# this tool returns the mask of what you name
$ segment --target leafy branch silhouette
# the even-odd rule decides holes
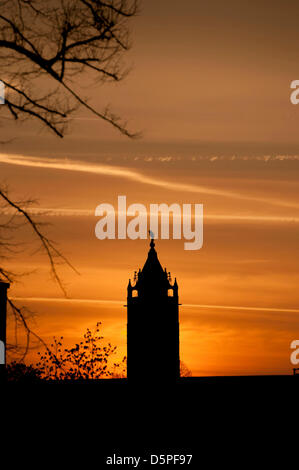
[[[126,357],[119,363],[110,364],[112,356],[115,354],[117,347],[110,344],[112,343],[103,344],[103,337],[100,332],[101,322],[98,322],[94,330],[88,328],[83,336],[83,340],[76,344],[71,348],[63,348],[63,336],[58,339],[55,336],[53,342],[50,347],[46,347],[45,353],[39,353],[40,357],[39,362],[34,366],[39,370],[41,378],[49,380],[80,380],[119,377],[125,375],[125,369]]]

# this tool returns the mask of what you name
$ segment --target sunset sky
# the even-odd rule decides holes
[[[9,295],[35,312],[30,325],[48,342],[54,336],[64,336],[67,345],[77,342],[87,328],[101,321],[105,338],[118,346],[118,358],[126,354],[126,288],[128,281],[145,262],[149,244],[148,240],[98,240],[95,236],[95,207],[104,202],[117,206],[117,195],[126,195],[128,203],[143,203],[148,208],[150,203],[204,204],[204,245],[200,251],[184,251],[184,240],[157,240],[156,247],[160,262],[179,281],[181,360],[197,375],[287,374],[291,372],[290,343],[299,337],[299,199],[298,186],[299,164],[299,107],[290,103],[290,83],[299,78],[299,58],[298,1],[197,1],[144,0],[139,14],[132,22],[132,47],[125,59],[131,71],[121,84],[101,86],[80,80],[76,85],[98,110],[108,103],[129,121],[130,128],[143,132],[140,139],[131,141],[81,108],[74,117],[67,136],[62,140],[32,121],[19,125],[1,119],[1,134],[12,142],[0,146],[0,181],[9,185],[11,197],[17,200],[29,198],[39,200],[34,206],[37,219],[49,223],[44,229],[78,271],[79,275],[64,266],[59,269],[69,294],[67,300],[51,278],[46,257],[36,251],[37,246],[29,229],[23,228],[14,234],[15,239],[24,242],[24,250],[8,262],[11,268],[20,272],[33,271],[9,289]],[[28,353],[27,362],[35,361],[37,348]],[[13,324],[10,320],[9,335],[13,339]]]

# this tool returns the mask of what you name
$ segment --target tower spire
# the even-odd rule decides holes
[[[150,246],[152,249],[155,247],[154,238],[154,234],[150,229],[149,231],[149,235],[151,239]]]

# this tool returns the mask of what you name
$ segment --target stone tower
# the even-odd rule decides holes
[[[127,356],[128,378],[129,382],[150,382],[154,381],[173,382],[179,379],[180,373],[179,344],[179,310],[178,287],[176,279],[172,285],[170,273],[163,269],[158,259],[154,241],[152,238],[147,259],[142,269],[135,273],[133,284],[130,279],[127,290]]]

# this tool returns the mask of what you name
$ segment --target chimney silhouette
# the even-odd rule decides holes
[[[127,372],[129,382],[150,382],[154,381],[167,382],[174,382],[179,379],[180,373],[179,342],[179,312],[178,285],[176,279],[172,285],[170,273],[163,269],[158,259],[153,237],[150,243],[150,248],[147,259],[143,267],[135,276],[133,283],[129,280],[127,291]]]

